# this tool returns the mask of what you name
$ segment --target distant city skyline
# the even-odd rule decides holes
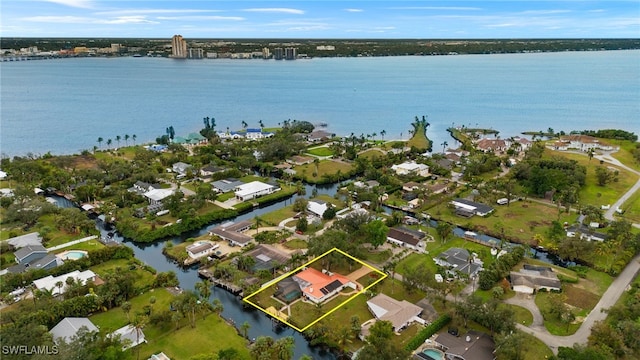
[[[480,39],[486,38],[640,38],[640,1],[366,1],[135,1],[103,0],[3,0],[0,6],[0,37],[35,37],[170,38],[175,34],[181,34],[185,39],[196,38],[355,38],[399,39],[404,38]]]

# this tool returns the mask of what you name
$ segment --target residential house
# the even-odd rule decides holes
[[[210,164],[203,166],[200,170],[200,175],[205,178],[211,177],[213,174],[221,172],[226,170],[224,168],[215,166],[215,165]]]
[[[476,276],[478,272],[482,270],[483,264],[477,257],[472,257],[466,249],[453,247],[443,252],[432,260],[438,265],[447,268],[448,273],[455,276],[459,273],[465,274],[472,278]]]
[[[341,210],[339,210],[336,214],[336,218],[341,219],[351,216],[365,215],[370,213],[363,207],[364,206],[360,203],[355,203],[357,204],[353,204],[351,208],[345,208]]]
[[[409,229],[402,227],[398,228],[390,228],[387,234],[387,241],[394,244],[411,249],[421,252],[423,252],[425,248],[424,240],[426,236],[425,233]]]
[[[326,131],[322,130],[317,130],[308,134],[307,139],[310,142],[319,142],[328,140],[334,137],[335,137],[335,133],[330,133]]]
[[[94,282],[98,276],[93,271],[89,270],[82,271],[76,270],[69,273],[63,274],[55,277],[51,275],[33,281],[33,283],[37,289],[50,291],[55,296],[63,294],[66,290],[67,284],[67,279],[72,278],[77,283],[84,285],[89,281]],[[57,286],[60,282],[63,286]]]
[[[319,200],[309,200],[307,206],[307,210],[312,213],[312,214],[321,218],[326,210],[329,208],[330,204],[326,203],[325,201]]]
[[[293,278],[300,286],[303,296],[307,299],[317,304],[322,303],[336,294],[346,287],[347,287],[357,290],[357,285],[344,276],[324,270],[320,271],[312,268],[308,268],[293,276]]]
[[[424,185],[427,190],[429,195],[439,194],[447,191],[447,185],[442,183],[436,183],[430,184],[428,183]]]
[[[285,161],[293,165],[299,165],[297,166],[313,163],[314,159],[313,157],[306,156],[294,155]]]
[[[251,128],[247,128],[246,131],[245,137],[250,140],[256,140],[270,137],[274,136],[274,133],[270,132],[263,132],[262,129]]]
[[[245,253],[245,256],[250,256],[255,260],[255,264],[253,266],[252,271],[265,270],[271,271],[281,265],[287,264],[291,258],[291,254],[282,251],[271,245],[265,244],[259,244],[253,249]]]
[[[411,175],[416,176],[425,177],[429,176],[429,166],[422,164],[417,163],[414,161],[408,161],[410,162],[405,162],[401,164],[392,165],[391,169],[396,172],[397,175]]]
[[[146,197],[150,205],[162,205],[163,200],[174,194],[174,190],[169,188],[167,189],[154,189],[144,193],[143,196]]]
[[[517,136],[513,138],[513,144],[521,151],[525,151],[532,147],[533,142],[532,141],[522,137]]]
[[[249,183],[237,186],[235,191],[235,195],[237,199],[241,201],[245,201],[249,200],[278,191],[280,188],[279,186],[265,183],[258,181],[254,181]]]
[[[540,266],[536,266],[525,264],[519,272],[510,271],[511,284],[514,291],[528,294],[532,294],[536,291],[543,289],[550,291],[561,291],[561,282],[558,278],[557,274],[553,271],[551,267]]]
[[[453,168],[456,164],[456,162],[445,157],[446,158],[439,159],[434,162],[440,167],[447,170],[452,170]],[[452,154],[452,155],[456,156],[453,154]]]
[[[41,245],[28,245],[17,250],[14,254],[15,259],[16,263],[23,265],[27,265],[33,261],[41,259],[45,257],[49,252]]]
[[[42,244],[42,238],[38,232],[34,232],[26,234],[10,238],[5,241],[14,248],[18,249],[27,246],[32,245],[34,246]]]
[[[109,336],[117,337],[121,340],[124,345],[122,349],[125,350],[132,348],[142,343],[147,343],[145,336],[141,328],[137,328],[133,325],[129,324],[113,332]]]
[[[134,183],[133,187],[128,189],[129,192],[135,192],[139,194],[143,194],[152,190],[156,189],[160,189],[162,187],[158,184],[152,184],[140,181],[136,181],[136,183]]]
[[[199,241],[195,243],[186,247],[186,250],[189,257],[193,259],[198,259],[205,256],[208,256],[214,253],[219,246],[219,245],[211,242],[205,241]]]
[[[54,342],[58,343],[61,341],[65,342],[69,342],[77,335],[81,328],[85,328],[86,331],[93,332],[98,332],[99,330],[88,318],[84,317],[65,317],[49,331],[53,338]]]
[[[404,184],[403,185],[402,189],[405,191],[409,192],[418,190],[422,188],[422,184],[415,182],[411,181]]]
[[[245,183],[234,178],[228,178],[221,180],[215,181],[211,183],[212,188],[219,193],[225,193],[233,191],[239,186],[244,184]]]
[[[302,291],[300,287],[300,284],[291,277],[286,277],[288,278],[283,279],[276,284],[274,296],[278,299],[287,304],[288,304],[301,297],[302,295]]]
[[[445,154],[445,158],[451,161],[457,165],[459,165],[461,161],[461,156],[457,154],[452,152],[453,153],[449,153]]]
[[[578,224],[567,227],[566,232],[566,237],[574,237],[579,236],[579,238],[588,241],[597,241],[602,242],[608,239],[608,234],[602,233],[595,230],[599,227],[597,226],[593,227],[582,224]]]
[[[210,235],[216,235],[224,240],[228,241],[231,246],[238,246],[243,247],[251,242],[253,239],[252,237],[243,233],[251,227],[253,223],[250,221],[247,220],[236,223],[232,222],[227,222],[220,225],[214,228],[210,231]]]
[[[558,140],[559,141],[552,142],[554,143],[550,146],[552,150],[565,151],[569,149],[569,143]]]
[[[451,203],[455,208],[457,215],[467,217],[471,217],[475,215],[482,216],[486,216],[495,210],[492,207],[484,204],[478,203],[464,199],[458,198],[451,201]]]
[[[172,360],[163,352],[159,352],[161,353],[151,355],[151,357],[147,360]]]
[[[388,321],[392,323],[394,332],[399,332],[407,327],[413,322],[417,322],[421,324],[425,324],[425,321],[419,316],[423,309],[420,307],[405,300],[399,301],[392,298],[382,293],[380,293],[367,301],[367,307],[377,320],[382,321]]]
[[[177,162],[172,165],[172,171],[181,175],[186,175],[188,171],[192,169],[193,167],[189,164],[187,164],[183,162]]]
[[[562,136],[559,140],[565,143],[568,143],[567,147],[570,149],[576,149],[586,152],[592,150],[599,149],[607,151],[611,151],[615,149],[614,147],[608,144],[600,142],[598,138],[586,135],[572,134],[573,135]]]
[[[478,150],[485,152],[501,152],[506,151],[508,147],[505,140],[499,139],[494,139],[484,138],[477,141],[475,145]]]
[[[445,352],[446,359],[467,360],[494,360],[495,342],[486,334],[471,330],[464,336],[455,336],[445,332],[438,334],[434,340],[436,346]]]

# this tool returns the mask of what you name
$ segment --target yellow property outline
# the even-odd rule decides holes
[[[260,289],[243,298],[243,301],[253,306],[268,315],[275,318],[281,322],[300,332],[302,332],[315,324],[324,318],[328,316],[361,294],[365,293],[370,288],[387,277],[387,274],[369,265],[347,253],[337,248],[334,248],[291,271],[262,285]],[[348,257],[377,273],[381,275],[379,279],[338,305],[325,314],[301,329],[293,325],[287,321],[277,316],[279,312],[278,310],[274,315],[255,303],[251,302],[249,299],[264,290],[274,285],[281,280],[290,276],[302,269],[319,260],[334,251],[336,251],[343,255]]]

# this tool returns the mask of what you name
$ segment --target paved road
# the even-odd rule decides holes
[[[558,336],[550,334],[540,322],[540,317],[536,322],[536,317],[539,312],[532,299],[522,298],[524,297],[510,299],[506,302],[516,305],[524,307],[530,310],[534,316],[534,322],[529,328],[521,324],[517,324],[518,328],[525,332],[533,335],[550,347],[553,352],[557,354],[558,347],[572,347],[575,343],[582,344],[586,344],[592,328],[595,322],[604,320],[608,314],[602,310],[610,309],[616,302],[630,283],[631,283],[640,270],[640,254],[631,261],[619,276],[615,279],[594,308],[585,319],[581,326],[573,335],[567,336]]]

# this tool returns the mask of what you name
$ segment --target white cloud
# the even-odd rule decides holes
[[[290,8],[250,8],[248,9],[243,9],[243,11],[250,12],[256,12],[275,13],[298,14],[300,15],[306,13],[302,10]]]
[[[529,11],[525,11],[517,13],[515,14],[528,15],[547,15],[560,14],[572,12],[569,10],[527,10]]]
[[[440,7],[432,6],[419,6],[415,7],[390,7],[387,9],[394,10],[444,10],[467,11],[475,11],[482,10],[482,8],[474,7],[448,7],[444,6]]]
[[[119,15],[142,14],[180,14],[201,13],[222,12],[222,10],[215,10],[193,9],[125,9],[121,10],[104,11],[96,12],[94,13],[100,15]]]
[[[43,0],[48,2],[55,3],[71,7],[82,8],[88,9],[93,8],[93,1],[89,0]]]
[[[364,11],[363,9],[353,8],[347,8],[349,9],[344,9],[344,11],[355,13],[365,12]]]
[[[208,16],[204,15],[200,16],[159,16],[155,19],[162,20],[189,20],[194,21],[217,20],[240,21],[246,20],[247,19],[242,17],[226,16],[214,16],[216,15]]]
[[[376,30],[393,30],[397,28],[393,26],[386,26],[384,27],[375,27]]]
[[[148,20],[143,16],[124,16],[107,19],[73,16],[34,16],[32,17],[25,17],[20,20],[31,22],[50,23],[73,24],[156,24],[159,22]]]

